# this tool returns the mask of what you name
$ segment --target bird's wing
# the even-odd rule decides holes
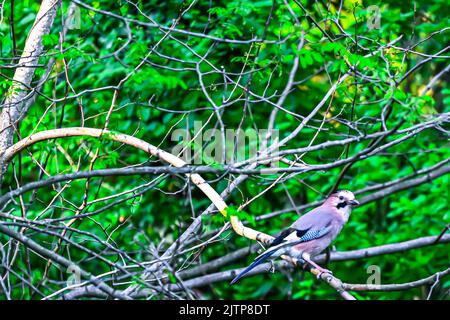
[[[290,227],[299,230],[318,230],[327,226],[337,219],[337,217],[330,209],[323,205],[316,208],[303,215],[294,222]]]
[[[264,252],[255,258],[255,261],[261,257],[270,253],[269,256],[280,249],[290,247],[296,245],[300,243],[306,242],[321,238],[328,233],[331,229],[331,224],[318,229],[316,228],[311,228],[307,230],[299,230],[291,227],[285,230],[276,238],[274,240],[269,248]]]
[[[246,274],[257,266],[262,263],[267,259],[274,255],[277,251],[286,247],[287,248],[296,244],[313,240],[325,236],[331,229],[331,225],[320,229],[298,230],[293,228],[289,228],[283,231],[273,242],[271,247],[257,257],[255,259],[252,263],[235,277],[231,282],[231,285],[235,283]]]
[[[323,205],[302,216],[288,228],[280,233],[280,235],[274,239],[269,248],[255,259],[252,263],[234,278],[230,284],[233,284],[255,267],[271,257],[279,256],[288,251],[290,247],[294,246],[300,243],[306,242],[318,239],[323,237],[331,232],[331,236],[336,229],[337,221],[337,217],[330,209]]]
[[[291,247],[301,243],[318,239],[326,235],[332,231],[335,216],[328,210],[322,206],[309,212],[301,217],[288,228],[281,232],[279,236],[275,238],[270,247],[261,254],[255,258],[255,260],[232,280],[231,284],[233,284],[254,268],[269,258],[279,256],[288,251]]]
[[[291,227],[282,231],[274,240],[270,245],[270,247],[278,245],[287,240],[284,240],[292,234],[301,230],[296,230],[296,229]]]
[[[271,244],[271,248],[291,240],[296,241],[300,240],[303,242],[313,240],[324,235],[330,230],[328,228],[336,218],[336,216],[328,210],[322,206],[320,206],[303,215],[299,218],[288,228],[281,232],[279,236],[277,236]]]

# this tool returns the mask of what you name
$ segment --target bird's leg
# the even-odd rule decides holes
[[[270,262],[271,266],[269,270],[270,273],[275,273],[275,265],[273,260],[271,258]]]
[[[317,264],[313,261],[311,259],[310,255],[307,253],[303,253],[302,256],[303,259],[312,266],[319,271],[319,275],[318,273],[317,278],[320,278],[321,274],[326,273],[332,274],[332,271],[327,269],[323,268]]]

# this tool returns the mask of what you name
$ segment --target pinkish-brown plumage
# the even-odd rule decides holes
[[[352,207],[359,204],[352,192],[344,190],[333,193],[328,197],[322,205],[312,210],[299,218],[287,229],[282,232],[273,242],[271,246],[262,254],[257,257],[254,262],[233,279],[232,284],[238,280],[249,271],[268,258],[274,258],[284,254],[287,254],[298,259],[305,260],[310,264],[322,272],[331,272],[322,268],[310,259],[325,250],[338,235],[349,218]]]

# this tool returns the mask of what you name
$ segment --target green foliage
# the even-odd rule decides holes
[[[282,106],[293,113],[305,116],[319,103],[330,88],[330,79],[335,80],[349,70],[349,64],[380,81],[375,85],[355,82],[353,75],[339,85],[326,114],[323,108],[313,122],[283,148],[305,147],[314,138],[314,144],[346,138],[349,128],[333,118],[338,115],[340,119],[361,119],[360,131],[371,134],[383,128],[372,121],[388,105],[393,111],[386,124],[388,128],[394,127],[400,119],[407,119],[400,129],[422,123],[435,114],[450,111],[450,91],[447,80],[441,78],[433,89],[422,95],[425,85],[448,63],[441,59],[421,68],[400,84],[401,77],[424,58],[391,48],[367,56],[369,52],[404,35],[398,46],[415,43],[449,25],[447,1],[434,0],[419,4],[415,14],[412,2],[377,1],[382,13],[380,30],[369,30],[366,23],[366,10],[361,4],[355,8],[354,1],[344,1],[339,21],[350,36],[362,35],[358,43],[369,51],[361,50],[332,23],[320,24],[337,39],[330,42],[293,1],[287,1],[299,19],[298,25],[282,1],[276,1],[270,22],[265,29],[273,1],[235,1],[197,2],[180,21],[176,28],[230,40],[226,43],[173,31],[166,41],[158,42],[166,34],[155,27],[130,24],[130,35],[123,21],[81,9],[81,29],[69,30],[60,49],[61,16],[58,14],[50,35],[44,37],[43,44],[49,56],[39,61],[45,65],[52,55],[56,60],[51,75],[20,125],[20,135],[24,137],[35,131],[71,126],[104,127],[115,89],[123,78],[130,76],[120,89],[109,122],[109,130],[137,136],[169,152],[177,142],[170,140],[172,130],[188,128],[194,136],[194,121],[207,122],[214,110],[202,91],[196,67],[203,72],[203,82],[212,101],[221,102],[224,96],[231,100],[247,96],[243,88],[229,83],[224,89],[224,78],[216,69],[238,74],[243,70],[254,70],[253,75],[243,74],[239,81],[244,86],[248,83],[252,91],[270,97],[279,95],[287,82],[295,57],[299,55],[299,68],[295,76],[297,83]],[[90,180],[90,189],[86,192],[86,180],[73,181],[55,205],[46,207],[58,191],[50,187],[24,194],[24,200],[40,199],[27,209],[27,218],[54,218],[70,216],[84,200],[107,199],[90,205],[80,213],[98,212],[89,220],[84,220],[76,226],[105,240],[105,234],[112,234],[111,242],[138,262],[153,260],[147,248],[152,244],[167,248],[211,202],[193,185],[189,190],[183,177],[172,175],[167,177],[146,176],[112,177]],[[438,234],[450,220],[449,205],[449,176],[445,175],[429,183],[401,191],[356,209],[349,223],[334,244],[339,251],[353,250]],[[258,220],[258,216],[292,207],[292,201],[299,205],[321,199],[334,185],[342,167],[296,175],[259,196],[274,180],[274,176],[251,176],[228,199],[228,216],[235,215],[257,229],[273,235],[296,219],[297,213],[292,209],[269,220]],[[41,179],[35,161],[45,163],[46,174],[51,175],[89,170],[93,154],[98,150],[99,156],[93,165],[94,169],[153,163],[156,159],[143,152],[103,139],[75,137],[35,145],[21,155],[21,184]],[[401,178],[450,157],[450,152],[444,135],[432,130],[424,130],[421,134],[381,154],[356,162],[345,175],[340,187],[355,190]],[[382,269],[382,283],[406,282],[424,277],[448,267],[449,257],[448,244],[354,261],[332,263],[329,267],[343,282],[366,283],[367,267],[376,264]],[[281,273],[260,275],[242,279],[242,284],[231,286],[226,282],[214,283],[214,289],[201,288],[202,297],[228,299],[323,299],[338,298],[337,292],[299,270],[291,274],[292,279]],[[222,117],[226,128],[266,128],[273,105],[262,100],[252,104],[237,103],[223,108]],[[151,1],[138,1],[138,8],[162,25],[169,26],[187,6],[183,1]],[[253,243],[227,231],[216,241],[201,250],[201,264]],[[36,1],[16,1],[16,48],[22,48],[39,6]],[[146,23],[150,23],[127,1],[85,1],[94,7]],[[339,146],[305,154],[302,160],[309,164],[319,164],[345,158],[345,150]],[[320,22],[325,16],[337,17],[338,2],[302,1],[315,19]],[[86,257],[85,253],[68,248],[62,252],[91,272],[102,273],[110,271],[106,264]],[[359,293],[360,299],[405,299],[424,298],[423,290],[415,289],[401,292]],[[275,126],[280,132],[280,140],[290,134],[301,121],[299,117],[280,111]],[[448,41],[448,31],[435,35],[414,49],[429,54],[442,50]],[[219,230],[228,219],[216,212],[202,219],[202,233]],[[116,199],[114,195],[128,190],[133,195],[150,183],[157,178],[155,188],[107,209]],[[11,56],[13,46],[7,22],[0,26],[2,56]],[[30,281],[39,282],[47,262],[32,254]],[[204,175],[216,190],[223,191],[234,176]],[[3,69],[0,84],[0,95],[4,97],[11,84],[14,69]],[[18,186],[12,169],[20,167],[16,158],[5,179],[3,193]],[[32,290],[14,287],[14,298],[31,298]],[[223,267],[222,270],[243,266],[255,257],[251,255]],[[350,156],[367,147],[368,140],[350,145]],[[52,266],[50,277],[64,282],[66,275]],[[47,235],[37,239],[54,249],[57,240]],[[236,43],[232,41],[262,38],[264,33],[267,43]],[[96,244],[74,236],[73,240],[98,251]],[[78,93],[97,88],[106,87],[74,99],[70,86]],[[332,119],[324,124],[324,134],[315,135],[322,118]],[[107,259],[117,261],[123,258],[118,252],[109,252]],[[212,159],[205,161],[216,169],[224,166]],[[178,283],[172,271],[166,270],[170,283]],[[240,204],[254,197],[245,210],[237,210]],[[56,107],[51,106],[46,97],[57,97]],[[18,205],[11,213],[20,217],[22,211]],[[64,62],[68,63],[69,84],[65,75]],[[26,269],[25,261],[18,259],[18,268]],[[204,130],[217,126],[215,117]],[[36,72],[36,79],[45,73],[40,67]],[[450,279],[441,283],[448,291]],[[4,17],[8,19],[10,11],[6,6]],[[9,279],[13,283],[20,280],[13,276]],[[298,49],[302,36],[305,44]]]

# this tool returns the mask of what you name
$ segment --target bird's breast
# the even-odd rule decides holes
[[[312,257],[319,254],[329,246],[332,240],[327,234],[326,236],[322,237],[322,238],[306,242],[293,246],[292,250],[292,254],[297,257],[300,257],[302,253],[307,252],[305,253],[309,253]]]
[[[351,209],[348,205],[347,207],[343,208],[337,210],[337,212],[340,218],[343,220],[344,224],[348,222],[351,213]]]
[[[318,255],[326,249],[331,243],[335,239],[342,229],[342,224],[336,223],[331,225],[331,231],[325,235],[321,238],[298,244],[292,247],[292,255],[297,256],[295,257],[300,257],[303,252],[309,253],[312,256]]]

